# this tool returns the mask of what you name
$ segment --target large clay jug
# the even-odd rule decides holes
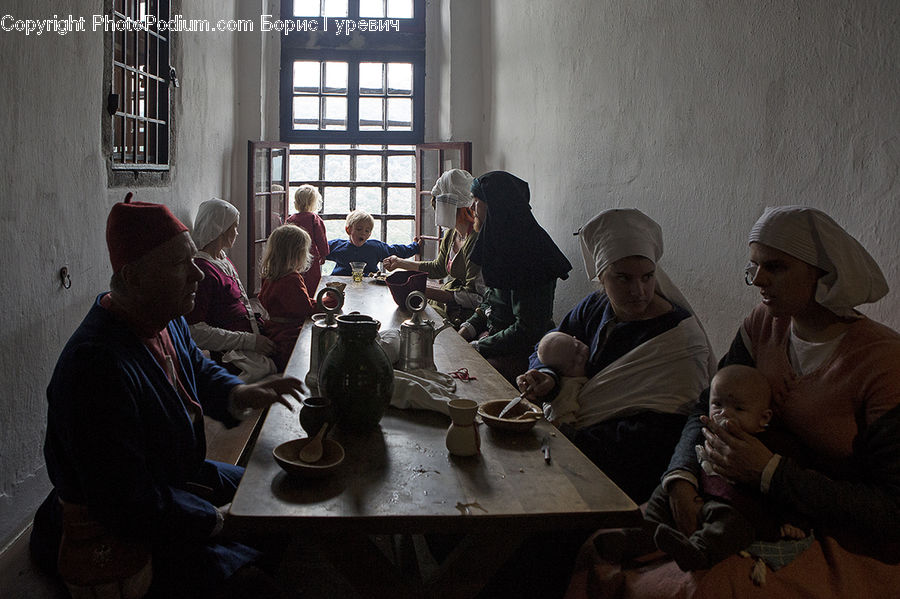
[[[357,313],[337,317],[338,329],[338,338],[322,362],[319,372],[319,392],[330,400],[336,409],[338,425],[341,429],[353,431],[365,431],[375,428],[381,419],[393,393],[394,374],[390,360],[376,341],[377,333],[381,323],[369,316]]]

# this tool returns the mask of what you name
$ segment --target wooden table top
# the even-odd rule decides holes
[[[345,461],[325,479],[296,478],[285,473],[272,458],[273,448],[286,441],[304,436],[297,414],[276,403],[270,409],[229,512],[236,525],[261,530],[376,533],[481,532],[514,526],[521,531],[532,531],[636,525],[640,517],[636,504],[550,424],[541,420],[529,433],[503,434],[480,424],[481,455],[464,458],[449,455],[444,442],[450,419],[437,412],[389,408],[377,429],[367,434],[351,434],[336,430],[331,436],[345,448]],[[514,398],[518,392],[454,331],[448,328],[436,336],[434,352],[438,371],[449,372],[464,366],[477,380],[457,382],[457,396],[480,401]],[[347,282],[344,313],[356,310],[380,320],[382,330],[399,327],[410,315],[398,309],[386,287],[368,278],[355,285],[348,277],[324,277]],[[311,325],[304,326],[285,374],[303,379],[308,369]],[[550,438],[552,459],[547,464],[539,447],[544,437]]]

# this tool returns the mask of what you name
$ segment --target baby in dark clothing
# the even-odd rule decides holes
[[[661,484],[647,503],[644,527],[601,534],[594,541],[603,557],[616,560],[626,557],[633,557],[657,548],[669,554],[683,571],[707,569],[731,555],[744,549],[756,540],[774,540],[784,537],[799,539],[807,536],[803,530],[784,521],[765,505],[761,490],[729,481],[714,473],[701,444],[696,449],[702,470],[699,486],[704,503],[698,515],[697,529],[688,537],[675,527],[667,493]],[[732,365],[719,370],[711,382],[709,418],[718,423],[727,420],[766,442],[765,430],[772,417],[770,386],[762,374],[753,367]]]

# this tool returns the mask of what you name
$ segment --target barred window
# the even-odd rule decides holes
[[[110,141],[110,158],[113,169],[128,170],[167,170],[169,166],[170,118],[169,83],[175,79],[170,64],[171,31],[151,26],[134,26],[141,23],[169,21],[171,6],[170,0],[113,0],[110,33],[111,37],[112,69],[107,108],[112,117]]]

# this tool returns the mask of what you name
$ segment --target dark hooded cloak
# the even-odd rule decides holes
[[[556,278],[566,279],[572,267],[569,261],[533,216],[529,202],[530,196],[528,183],[505,171],[492,171],[474,179],[472,186],[472,194],[488,206],[488,215],[483,224],[470,259],[481,266],[485,286],[506,289],[516,289],[545,284]]]

